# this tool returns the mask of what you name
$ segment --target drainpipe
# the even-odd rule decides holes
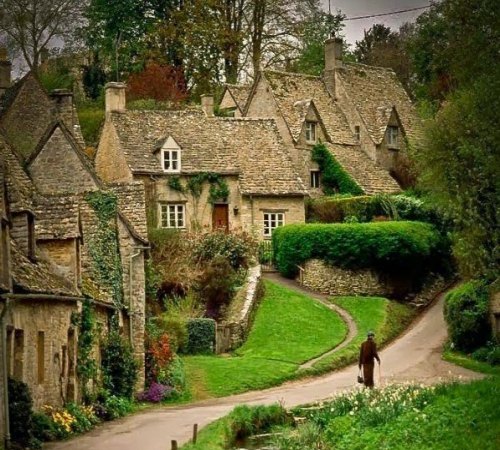
[[[132,322],[133,300],[133,259],[138,256],[144,251],[150,249],[150,247],[132,247],[138,252],[132,253],[129,257],[129,338],[131,346],[133,347],[133,329]]]
[[[10,430],[9,409],[8,386],[7,358],[6,343],[6,328],[4,323],[4,319],[10,306],[11,301],[9,299],[5,299],[5,305],[0,315],[1,341],[0,345],[3,382],[4,400],[4,412],[5,418],[4,422],[5,426],[5,449],[10,448]]]

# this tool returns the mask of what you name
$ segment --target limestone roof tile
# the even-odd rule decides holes
[[[354,145],[355,141],[345,116],[338,105],[333,100],[322,78],[317,76],[283,72],[270,70],[261,72],[270,85],[279,110],[287,124],[294,140],[297,140],[300,135],[305,118],[304,107],[306,101],[313,101],[330,139],[334,143]]]
[[[359,146],[348,146],[328,143],[327,146],[337,161],[351,176],[367,195],[371,195],[381,193],[396,193],[401,192],[401,188],[385,169],[380,166],[373,161],[361,150]]]
[[[51,239],[68,239],[81,237],[81,232],[79,222],[79,208],[77,199],[70,197],[52,197],[49,199],[43,199],[39,198],[36,204],[35,209],[36,220],[35,221],[35,231],[37,239],[44,240]]]
[[[62,278],[55,273],[50,263],[40,258],[35,262],[26,257],[18,247],[15,240],[11,238],[11,272],[15,291],[33,294],[51,294],[56,295],[79,296],[79,292]]]
[[[228,84],[224,85],[234,100],[240,110],[244,111],[251,89],[252,85]]]
[[[422,130],[422,124],[408,94],[394,72],[390,69],[352,63],[346,63],[337,72],[349,99],[354,104],[366,125],[371,138],[375,144],[379,144],[383,139],[393,108],[395,108],[405,133],[410,140],[417,141],[421,138]]]

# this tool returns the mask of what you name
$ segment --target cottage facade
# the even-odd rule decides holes
[[[274,119],[231,118],[214,117],[213,98],[204,97],[205,110],[190,108],[168,111],[128,111],[125,107],[125,86],[111,82],[107,87],[107,106],[106,119],[95,160],[96,171],[107,183],[140,181],[144,182],[150,226],[186,230],[207,230],[222,229],[255,232],[261,239],[270,238],[274,228],[285,223],[300,223],[305,221],[304,200],[306,191],[293,163],[289,148],[283,140]]]

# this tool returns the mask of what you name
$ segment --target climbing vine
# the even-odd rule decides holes
[[[112,194],[100,191],[95,191],[87,194],[86,200],[95,212],[99,223],[95,231],[89,239],[88,244],[94,274],[99,285],[107,289],[111,294],[115,305],[120,309],[123,305],[122,278],[122,265],[119,251],[118,236],[116,224],[117,204],[117,198]]]
[[[313,147],[312,156],[312,160],[318,163],[321,172],[323,188],[326,195],[331,195],[337,193],[344,194],[361,195],[365,193],[362,189],[343,168],[329,151],[324,144],[318,144]]]
[[[179,177],[173,177],[169,178],[168,185],[170,188],[179,192],[184,193],[189,192],[195,199],[199,199],[203,190],[203,184],[207,182],[210,184],[208,201],[212,204],[221,199],[226,199],[230,193],[228,184],[222,176],[216,173],[210,172],[202,172],[189,178],[186,186],[182,186],[181,182]]]
[[[95,342],[96,325],[92,306],[89,300],[87,299],[83,301],[81,314],[74,314],[71,319],[72,326],[78,327],[77,372],[79,379],[82,398],[85,403],[90,399],[89,382],[97,377],[97,365],[95,360],[92,356],[93,346]]]

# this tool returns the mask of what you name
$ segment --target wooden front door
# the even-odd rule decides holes
[[[228,221],[228,204],[214,204],[213,208],[212,225],[213,230],[222,229],[228,231],[229,226]]]

